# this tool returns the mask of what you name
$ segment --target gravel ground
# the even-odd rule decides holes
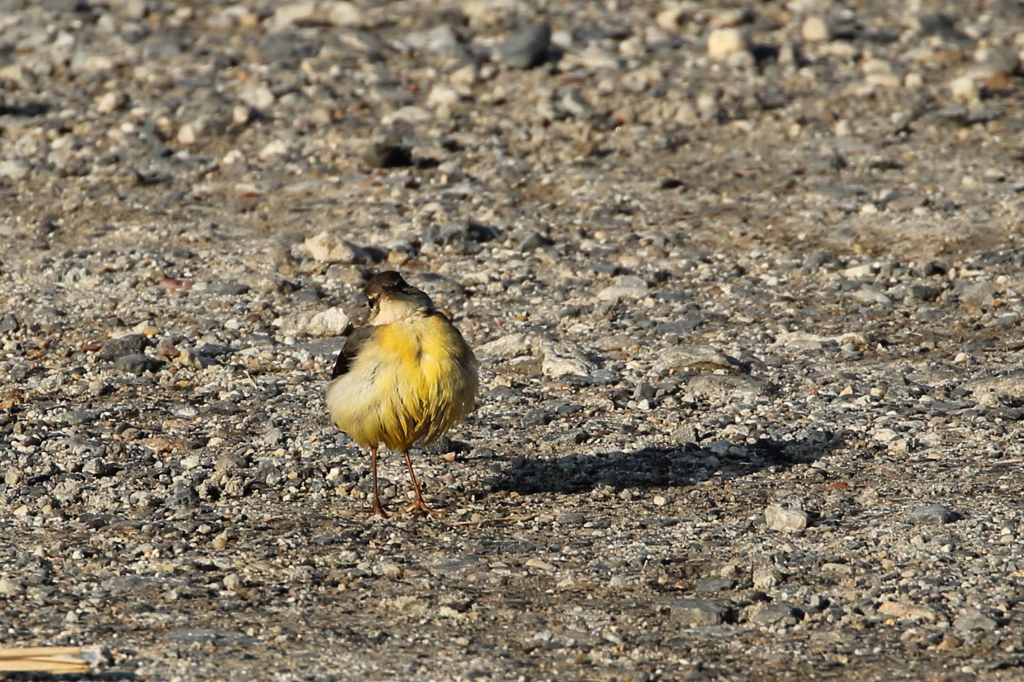
[[[1024,101],[1024,5],[1014,0],[682,2],[495,0],[185,3],[157,0],[0,0],[0,646],[88,644],[99,679],[194,680],[930,680],[1019,680],[1024,673],[1024,530],[1020,478],[1024,385],[1021,358]],[[322,394],[342,335],[364,316],[364,279],[380,269],[398,269],[451,314],[483,362],[478,410],[429,452],[413,451],[429,502],[446,510],[439,518],[366,519],[369,457],[329,423]],[[384,457],[382,496],[395,509],[411,494],[401,457]]]

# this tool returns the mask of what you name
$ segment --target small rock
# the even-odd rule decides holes
[[[731,609],[727,606],[712,600],[690,599],[682,599],[671,605],[671,618],[685,626],[694,627],[704,625],[716,625],[728,621],[731,616]]]
[[[676,4],[668,7],[658,12],[655,19],[657,26],[666,31],[674,32],[678,31],[687,18],[686,9],[681,5]]]
[[[96,108],[99,113],[104,114],[109,114],[123,107],[127,100],[126,96],[122,92],[116,91],[110,91],[96,98]]]
[[[585,521],[585,517],[582,513],[569,512],[559,514],[555,517],[555,521],[561,525],[572,526],[577,526],[582,525]]]
[[[250,289],[248,285],[239,283],[227,282],[208,285],[208,289],[211,293],[228,296],[239,296],[248,293]]]
[[[979,630],[990,631],[996,630],[999,626],[999,622],[976,609],[967,609],[954,621],[953,625],[956,630],[963,631]]]
[[[31,166],[25,161],[18,159],[6,160],[0,161],[0,177],[7,178],[14,181],[22,180],[26,177],[31,169]]]
[[[695,592],[706,594],[713,594],[734,589],[736,585],[736,581],[730,578],[713,578],[711,579],[705,579],[698,582],[695,587]]]
[[[528,69],[546,62],[551,40],[551,28],[547,22],[525,26],[515,31],[507,37],[498,49],[498,53],[502,62],[513,68]]]
[[[366,250],[349,242],[340,239],[332,233],[325,230],[316,235],[308,238],[304,241],[304,245],[314,260],[327,263],[354,264],[363,263],[369,260]]]
[[[17,316],[12,312],[11,312],[4,315],[2,319],[0,319],[0,333],[16,332],[21,328]]]
[[[350,325],[350,319],[341,308],[332,308],[322,312],[305,311],[297,313],[275,320],[274,325],[280,328],[282,333],[289,334],[297,332],[304,332],[319,337],[331,337],[343,335]]]
[[[768,527],[774,530],[787,531],[795,531],[807,528],[810,518],[809,514],[802,510],[790,509],[775,505],[769,505],[764,511],[766,522]]]
[[[282,30],[287,28],[298,22],[310,20],[314,18],[317,8],[317,3],[313,1],[306,1],[281,6],[276,9],[273,16],[272,30]]]
[[[710,345],[696,345],[694,346],[674,346],[662,351],[654,365],[656,371],[696,372],[726,369],[733,371],[739,371],[739,364]]]
[[[99,418],[99,413],[91,410],[70,410],[64,414],[64,419],[68,424],[75,425],[85,424],[95,421]]]
[[[709,57],[716,60],[724,60],[734,54],[747,50],[747,40],[743,31],[737,28],[715,28],[709,35],[707,41],[707,52]]]
[[[265,145],[259,152],[258,157],[261,161],[266,161],[274,157],[288,156],[289,150],[287,143],[281,140],[275,140]]]
[[[752,622],[763,625],[773,625],[781,623],[794,625],[804,619],[804,613],[800,608],[790,604],[771,603],[762,605],[751,617]]]
[[[150,341],[144,334],[129,334],[124,336],[107,340],[103,344],[96,356],[99,360],[114,360],[128,355],[141,353],[146,348],[151,345]]]
[[[164,363],[154,358],[152,358],[142,353],[134,353],[117,358],[114,364],[115,369],[137,375],[143,375],[146,371],[155,372],[162,367]]]
[[[960,304],[973,307],[979,307],[991,302],[998,291],[998,285],[990,281],[984,281],[967,285],[960,291],[959,296]]]
[[[555,572],[557,567],[550,563],[534,557],[527,560],[524,564],[525,566],[538,569],[547,572]]]
[[[916,525],[942,525],[955,522],[960,516],[945,506],[936,504],[920,506],[912,511],[907,517],[907,521]]]
[[[648,287],[645,281],[639,277],[627,275],[617,276],[614,284],[603,289],[597,295],[598,299],[602,301],[616,302],[625,299],[638,299],[646,297],[648,293]]]
[[[385,127],[390,127],[398,123],[404,123],[412,126],[429,123],[433,120],[434,116],[430,110],[421,107],[409,105],[387,114],[381,118],[381,125]]]
[[[755,588],[761,590],[769,590],[780,584],[783,580],[782,574],[776,568],[769,566],[756,568],[752,574],[752,580]]]
[[[411,146],[392,143],[376,143],[362,155],[363,161],[372,167],[381,169],[413,166],[413,161]]]
[[[92,458],[83,465],[82,470],[84,472],[98,477],[103,476],[109,471],[108,465],[102,460],[98,458]]]
[[[967,103],[971,103],[977,101],[980,95],[979,89],[973,77],[969,75],[965,75],[952,80],[949,84],[950,93],[953,98]]]
[[[831,38],[831,32],[828,25],[824,19],[819,16],[814,15],[806,17],[801,27],[801,33],[804,39],[808,42],[828,42]]]
[[[7,597],[14,597],[21,593],[23,589],[21,584],[17,581],[4,576],[0,578],[0,595]]]
[[[937,617],[933,609],[915,604],[911,604],[897,601],[884,601],[877,609],[879,613],[892,616],[897,619],[906,620],[922,619],[933,620]]]
[[[355,27],[364,26],[365,20],[362,13],[354,3],[345,1],[340,1],[327,4],[327,20],[335,26],[348,27]]]

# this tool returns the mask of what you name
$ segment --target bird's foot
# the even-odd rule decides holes
[[[422,515],[437,516],[443,514],[443,510],[431,508],[425,503],[421,497],[417,497],[414,501],[405,507],[404,510],[414,516]]]
[[[381,518],[386,518],[388,515],[386,508],[382,505],[379,499],[374,499],[374,500],[370,507],[358,511],[363,514],[370,516],[377,516]]]

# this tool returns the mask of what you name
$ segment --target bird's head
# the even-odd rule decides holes
[[[374,275],[368,282],[364,289],[370,308],[369,324],[381,326],[419,312],[433,310],[434,306],[428,295],[421,290],[408,284],[398,272],[386,271]]]

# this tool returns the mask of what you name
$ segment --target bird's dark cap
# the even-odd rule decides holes
[[[409,285],[399,273],[395,271],[385,271],[376,274],[369,279],[364,291],[368,291],[372,288],[391,288],[408,287]]]
[[[392,271],[387,271],[375,274],[364,287],[364,293],[368,300],[373,301],[384,297],[393,298],[397,297],[402,298],[425,298],[429,301],[424,292],[408,284],[398,272]]]

